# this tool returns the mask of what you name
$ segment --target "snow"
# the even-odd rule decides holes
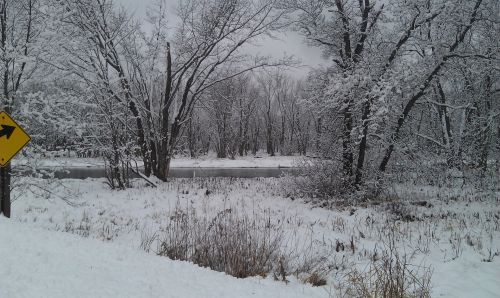
[[[434,279],[434,288],[433,286],[434,297],[445,297],[462,298],[479,297],[483,298],[492,297],[490,298],[499,297],[500,293],[500,279],[499,262],[479,262],[471,254],[466,254],[460,262],[446,262],[436,267],[433,273]],[[438,263],[442,260],[434,260]]]
[[[82,297],[177,297],[182,298],[197,297],[328,297],[328,293],[323,288],[315,288],[294,282],[288,284],[276,282],[270,279],[255,278],[239,279],[185,262],[174,261],[113,243],[106,243],[93,239],[82,238],[71,234],[50,231],[9,220],[0,217],[0,297],[16,298],[47,297],[53,298]]]
[[[96,283],[94,297],[105,297],[105,291],[120,287],[114,296],[137,297],[138,289],[149,288],[144,297],[164,296],[162,290],[174,297],[201,297],[215,297],[246,297],[252,293],[256,297],[330,297],[334,286],[346,272],[334,270],[327,276],[328,286],[312,288],[293,276],[289,277],[290,283],[286,284],[269,279],[255,278],[240,280],[186,263],[176,262],[154,255],[154,247],[149,254],[139,249],[143,234],[161,231],[169,221],[177,208],[191,208],[200,216],[213,217],[228,207],[241,214],[269,214],[274,222],[281,222],[287,235],[286,244],[294,254],[304,258],[325,256],[324,265],[333,262],[341,268],[366,268],[375,247],[381,248],[389,227],[395,227],[397,245],[405,252],[417,256],[411,263],[432,267],[432,297],[497,297],[500,292],[500,256],[494,257],[492,262],[484,262],[489,250],[500,252],[500,207],[498,197],[475,197],[472,189],[446,189],[401,185],[392,187],[399,198],[410,197],[428,201],[433,207],[409,206],[407,212],[422,219],[413,221],[393,221],[386,208],[374,206],[332,210],[315,207],[294,196],[287,178],[245,179],[213,178],[209,179],[174,179],[155,188],[146,187],[144,181],[136,180],[134,188],[123,191],[111,191],[104,183],[105,179],[61,180],[62,185],[39,187],[53,191],[44,199],[18,188],[14,189],[13,216],[11,221],[0,221],[0,256],[15,254],[15,259],[0,259],[0,284],[9,276],[15,276],[10,280],[14,285],[0,289],[0,297],[30,297],[40,289],[50,290],[56,287],[61,294],[50,292],[50,297],[67,297],[63,285],[68,284],[85,297]],[[347,245],[353,238],[357,252],[346,251],[334,252],[337,240]],[[8,296],[18,290],[25,296]],[[60,198],[69,199],[75,205],[69,205]],[[29,182],[49,183],[43,179]],[[68,263],[67,269],[59,264]]]

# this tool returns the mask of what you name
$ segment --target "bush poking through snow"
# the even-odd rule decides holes
[[[252,276],[265,276],[277,268],[281,255],[280,249],[283,239],[283,231],[282,226],[273,222],[269,214],[261,216],[255,214],[251,217],[247,215],[239,215],[230,208],[220,211],[213,219],[206,216],[197,217],[193,209],[188,211],[176,210],[171,218],[170,224],[163,230],[163,236],[157,253],[175,260],[184,260],[241,278]]]
[[[430,287],[432,271],[429,267],[412,265],[410,262],[412,258],[406,254],[400,254],[395,247],[391,245],[384,251],[380,257],[375,254],[366,271],[361,271],[354,267],[347,274],[346,280],[338,287],[341,297],[386,298],[430,298],[431,286]]]
[[[156,241],[158,237],[157,233],[151,233],[148,231],[147,230],[143,230],[141,233],[141,240],[140,249],[142,249],[147,252],[150,252],[152,244]]]
[[[305,281],[313,286],[323,286],[327,284],[326,279],[318,274],[316,273],[312,273]]]
[[[368,180],[361,185],[355,186],[353,181],[342,174],[342,167],[339,162],[332,160],[308,160],[299,165],[301,171],[299,176],[293,178],[293,188],[298,195],[315,204],[322,207],[332,207],[358,205],[367,201],[378,199],[383,188],[382,181],[377,179]]]

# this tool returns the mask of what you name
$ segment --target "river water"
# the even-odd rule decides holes
[[[293,168],[171,168],[169,176],[173,178],[184,178],[207,177],[222,177],[245,178],[268,177],[279,177],[286,174],[293,175],[297,173],[299,169]],[[55,177],[61,179],[75,179],[98,178],[104,178],[106,177],[104,168],[98,168],[94,167],[90,168],[80,167],[69,167],[61,170],[57,170],[53,173]],[[138,176],[132,173],[133,178]]]

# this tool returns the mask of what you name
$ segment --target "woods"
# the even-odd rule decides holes
[[[463,107],[463,97],[457,94],[463,92],[472,85],[485,86],[485,80],[491,83],[489,73],[494,69],[485,65],[499,64],[497,39],[490,39],[494,44],[484,45],[484,29],[492,33],[498,29],[498,3],[491,1],[391,1],[381,4],[370,1],[340,1],[289,1],[286,6],[301,12],[297,28],[308,42],[321,48],[332,60],[334,65],[326,70],[326,80],[308,101],[322,110],[325,106],[329,107],[325,116],[337,120],[336,138],[341,139],[341,147],[334,148],[332,155],[341,153],[341,157],[333,157],[341,162],[344,188],[349,190],[353,186],[358,189],[368,181],[380,181],[384,175],[391,175],[391,165],[398,164],[408,166],[407,161],[419,155],[421,162],[439,163],[443,154],[448,156],[448,167],[462,170],[464,162],[483,168],[483,174],[487,167],[473,156],[465,157],[460,149],[453,153],[449,142],[456,136],[459,143],[466,142],[463,134],[467,129],[471,132],[479,129],[455,112],[463,110],[466,115],[482,100],[479,95]],[[498,109],[498,94],[490,94],[486,104],[489,108]],[[473,75],[463,68],[470,68],[472,64],[485,66],[484,73]],[[497,156],[499,152],[483,139],[482,145],[475,144],[483,150]],[[459,123],[460,129],[453,134],[451,127],[452,117]],[[451,76],[456,79],[460,77],[470,83],[458,84],[448,80]],[[498,143],[498,135],[489,133],[488,140]],[[498,119],[483,125],[485,131],[490,124],[498,128]],[[447,101],[447,92],[452,93],[453,103]],[[496,108],[489,104],[495,98]],[[461,75],[453,72],[461,67]],[[498,83],[498,71],[494,76]],[[453,162],[453,155],[459,163]]]
[[[417,164],[444,164],[451,169],[477,172],[482,178],[498,164],[499,142],[499,4],[492,0],[463,1],[429,0],[409,1],[364,1],[230,0],[182,0],[174,14],[162,0],[154,3],[145,19],[137,18],[110,0],[52,0],[6,1],[2,4],[2,38],[3,108],[23,116],[28,126],[44,128],[35,140],[37,153],[54,148],[66,148],[82,155],[103,156],[108,164],[111,184],[121,189],[126,186],[131,167],[139,160],[144,166],[144,174],[167,181],[171,159],[176,155],[199,156],[214,150],[219,158],[256,154],[262,150],[270,155],[298,155],[319,157],[319,162],[329,164],[331,179],[338,180],[338,190],[349,192],[383,184],[401,165],[411,171],[419,171]],[[319,48],[328,62],[303,76],[291,75],[301,61],[291,56],[274,57],[251,54],[250,45],[293,30],[310,46]]]
[[[496,297],[500,290],[500,203],[500,0],[0,0],[0,166],[0,216],[0,297],[8,297],[219,297],[361,297],[365,298]]]

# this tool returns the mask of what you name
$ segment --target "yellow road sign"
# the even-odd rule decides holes
[[[0,166],[5,166],[32,138],[24,131],[22,127],[13,120],[10,115],[2,111],[0,114]]]

